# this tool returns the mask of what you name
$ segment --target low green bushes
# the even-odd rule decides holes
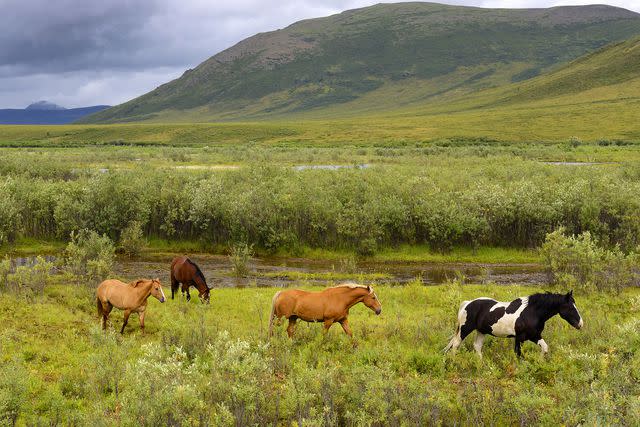
[[[547,235],[545,242],[542,246],[541,251],[548,271],[553,281],[567,288],[574,288],[586,290],[599,290],[620,292],[622,288],[638,284],[640,277],[640,256],[637,252],[624,253],[619,246],[609,249],[599,246],[593,236],[588,232],[570,236],[565,235],[565,230],[561,228]]]
[[[98,283],[107,278],[112,269],[115,258],[115,247],[112,241],[105,235],[101,236],[94,231],[84,229],[77,232],[71,232],[71,240],[64,251],[63,258],[63,268],[74,277],[78,280],[88,280],[92,283]]]
[[[142,250],[147,244],[143,234],[142,223],[139,221],[132,221],[121,232],[117,248],[118,251],[130,257],[139,255]]]
[[[573,235],[588,231],[605,247],[618,245],[625,251],[633,250],[640,242],[640,179],[629,167],[583,167],[551,166],[507,156],[487,158],[474,157],[455,159],[439,154],[427,162],[428,166],[377,165],[367,169],[297,170],[290,167],[250,164],[239,169],[219,171],[140,168],[76,176],[69,180],[56,180],[19,176],[0,180],[0,245],[19,236],[38,238],[64,238],[83,229],[92,230],[117,242],[122,252],[134,254],[140,250],[146,238],[199,240],[217,247],[227,247],[235,242],[243,241],[261,251],[296,253],[302,247],[350,250],[362,256],[371,256],[379,250],[404,244],[425,244],[444,253],[456,246],[498,246],[528,248],[538,247],[549,233],[563,225]]]

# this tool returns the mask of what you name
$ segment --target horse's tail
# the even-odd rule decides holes
[[[445,353],[455,347],[459,346],[461,340],[460,331],[461,333],[460,314],[461,312],[466,306],[470,301],[463,301],[460,305],[459,310],[457,314],[457,326],[455,334],[450,338],[448,345],[444,348],[443,352]]]
[[[450,348],[453,348],[459,338],[460,329],[460,325],[458,325],[456,331],[456,332],[451,338],[449,342],[445,348],[444,348],[443,352],[446,353],[452,349]]]
[[[99,318],[101,316],[103,316],[103,309],[102,304],[99,297],[96,297],[97,310]]]
[[[273,334],[273,324],[275,317],[275,308],[277,300],[282,291],[278,291],[274,296],[272,299],[272,305],[269,320],[269,336],[270,338]]]

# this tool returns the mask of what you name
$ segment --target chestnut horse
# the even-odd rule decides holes
[[[132,312],[137,312],[139,316],[141,329],[144,333],[144,320],[148,297],[153,296],[163,303],[166,299],[160,283],[160,279],[141,279],[128,284],[118,280],[112,279],[103,281],[98,287],[96,300],[98,315],[102,317],[102,328],[106,329],[107,321],[110,313],[113,307],[124,310],[124,321],[120,332],[123,333],[129,317]]]
[[[269,335],[272,336],[274,319],[284,317],[289,320],[287,331],[289,338],[293,336],[295,325],[298,319],[308,322],[323,322],[324,326],[323,333],[327,332],[333,323],[340,323],[344,331],[349,337],[353,337],[348,321],[349,309],[361,301],[378,315],[381,313],[381,304],[371,286],[352,284],[342,284],[316,292],[312,292],[301,290],[286,290],[278,292],[273,296],[269,327]]]
[[[197,265],[186,256],[181,256],[173,259],[171,266],[171,283],[172,299],[174,299],[174,294],[178,289],[181,282],[182,284],[182,293],[187,295],[187,301],[190,301],[189,287],[193,286],[199,291],[199,297],[203,303],[209,303],[210,294],[210,289],[203,274]]]

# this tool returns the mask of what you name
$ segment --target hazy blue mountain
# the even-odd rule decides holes
[[[74,122],[88,115],[110,108],[108,105],[102,105],[86,107],[66,109],[55,104],[49,104],[43,106],[42,102],[32,104],[24,109],[0,109],[0,124],[66,124]]]
[[[43,100],[33,103],[26,107],[26,110],[65,110],[66,108],[56,104],[48,101]]]

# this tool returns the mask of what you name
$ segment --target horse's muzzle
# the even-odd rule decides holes
[[[163,297],[163,298],[160,299],[160,302],[163,303],[167,300]]]
[[[375,310],[375,314],[378,315],[382,314],[381,313],[381,308],[379,308]]]

